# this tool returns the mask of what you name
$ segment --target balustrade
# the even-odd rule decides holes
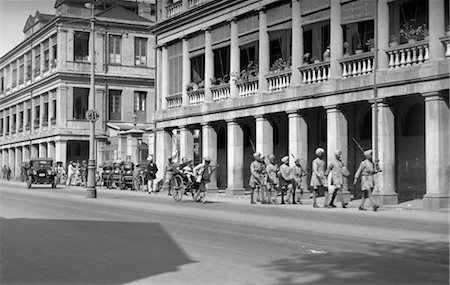
[[[167,98],[167,108],[170,109],[181,107],[182,103],[182,95],[180,94],[174,94],[176,95],[172,95],[168,97]]]
[[[289,87],[291,82],[291,70],[286,70],[282,71],[277,71],[277,72],[266,75],[266,79],[268,80],[269,90],[270,92],[282,90]]]
[[[309,84],[322,82],[327,81],[330,77],[330,63],[328,60],[327,62],[323,62],[307,65],[305,65],[299,68],[300,73],[301,71],[302,77],[302,83],[305,84]]]
[[[189,105],[198,105],[204,102],[205,100],[205,94],[204,89],[198,89],[200,90],[193,91],[189,91],[188,94],[189,101]]]
[[[368,74],[373,72],[373,62],[374,56],[373,52],[367,52],[361,54],[349,56],[342,59],[340,61],[342,68],[342,77],[345,78],[359,76]]]
[[[166,7],[167,15],[168,18],[170,18],[182,12],[182,1],[181,1],[174,3]]]
[[[230,85],[228,84],[224,85],[215,86],[211,87],[212,98],[214,102],[217,102],[226,100],[230,95]]]
[[[189,0],[188,2],[189,8],[190,8],[200,5],[205,2],[207,1],[205,0]]]
[[[252,96],[256,94],[257,94],[258,88],[258,78],[250,78],[252,79],[245,80],[241,80],[237,82],[238,90],[238,96],[241,97],[245,97]]]
[[[428,40],[416,42],[401,45],[387,49],[386,51],[389,57],[389,68],[392,69],[423,63],[429,59],[429,51]]]
[[[448,60],[450,57],[450,36],[448,35],[444,37],[441,37],[440,39],[443,44],[445,48],[445,56]]]

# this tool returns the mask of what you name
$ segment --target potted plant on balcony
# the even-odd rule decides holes
[[[390,47],[394,47],[398,45],[398,39],[395,35],[391,35],[389,38],[389,45]]]
[[[193,91],[195,90],[193,89],[197,90],[198,88],[197,84],[195,82],[191,82],[187,84],[186,89],[188,92]]]
[[[271,72],[276,72],[285,70],[289,68],[289,62],[284,60],[283,58],[278,58],[272,65],[270,69]]]
[[[362,44],[360,43],[358,43],[355,50],[355,54],[361,54],[363,52],[362,48]]]
[[[419,33],[423,38],[424,40],[428,40],[429,38],[429,31],[427,25],[428,24],[423,24],[421,29],[420,29]]]
[[[239,79],[248,81],[250,78],[257,77],[258,75],[258,65],[256,64],[252,61],[250,61],[246,68],[242,70],[241,71],[239,75]]]
[[[370,38],[372,39],[368,39],[365,44],[366,44],[366,47],[367,45],[370,51],[374,51],[375,47],[373,46],[375,45],[374,38]]]
[[[409,44],[415,42],[422,33],[423,26],[422,25],[416,26],[418,27],[413,26],[410,22],[406,22],[401,28],[399,32],[401,36],[407,40]]]

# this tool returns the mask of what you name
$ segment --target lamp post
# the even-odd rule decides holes
[[[89,109],[86,113],[86,116],[90,123],[89,150],[88,168],[87,185],[87,198],[97,198],[96,184],[95,180],[96,164],[95,137],[95,123],[98,118],[98,111],[95,110],[95,43],[95,19],[94,17],[95,1],[90,2],[85,4],[85,7],[91,9],[90,26],[90,51],[91,61],[90,84]]]

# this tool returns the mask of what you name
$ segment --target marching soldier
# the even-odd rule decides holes
[[[331,200],[329,204],[330,207],[336,207],[333,202],[338,194],[343,206],[341,207],[346,208],[347,204],[344,200],[342,190],[344,180],[344,176],[348,178],[348,171],[344,165],[342,161],[342,153],[339,149],[334,153],[335,159],[329,163],[329,164],[324,176],[328,176],[331,172],[331,185],[333,185],[334,189]]]
[[[291,173],[291,169],[288,164],[289,164],[289,158],[288,156],[284,156],[281,160],[282,163],[279,169],[280,187],[281,189],[282,187],[282,204],[284,204],[284,198],[283,194],[287,192],[287,203],[297,204],[295,201],[295,193],[293,193],[293,187],[294,181]],[[292,198],[292,203],[291,201]]]
[[[196,177],[195,182],[195,188],[199,190],[202,185],[202,184],[206,184],[210,182],[211,171],[210,166],[211,159],[208,157],[204,157],[203,159],[203,163],[201,163],[194,167],[193,172]],[[206,203],[206,187],[203,187],[204,191],[203,196],[203,203]]]
[[[325,176],[325,163],[322,157],[325,151],[323,148],[317,148],[315,152],[317,157],[313,160],[312,165],[312,173],[310,185],[313,189],[313,208],[320,208],[316,202],[317,195],[320,193],[320,189],[324,189],[325,197],[324,207],[328,207],[328,191],[327,184],[328,186],[327,180]]]
[[[251,175],[250,178],[249,185],[251,188],[251,204],[257,204],[254,200],[254,196],[255,192],[256,189],[258,194],[263,184],[263,165],[261,162],[261,155],[258,151],[253,154],[254,161],[250,164],[250,171]]]
[[[372,194],[374,187],[374,181],[373,176],[377,173],[382,171],[377,167],[379,166],[373,163],[372,156],[372,150],[368,150],[364,152],[366,159],[362,161],[358,169],[355,174],[354,179],[354,185],[356,185],[359,177],[361,177],[361,186],[362,196],[361,203],[358,210],[365,210],[364,205],[366,198],[368,198],[375,212],[381,206],[373,200]]]
[[[277,176],[278,169],[278,165],[275,162],[275,157],[272,153],[268,158],[269,162],[267,165],[266,169],[268,178],[267,182],[268,198],[268,202],[269,204],[273,203],[277,204],[278,188],[279,180]],[[273,196],[273,201],[272,198],[272,194]]]
[[[307,175],[306,171],[303,169],[300,163],[300,159],[295,159],[295,164],[292,168],[292,173],[294,180],[295,184],[294,191],[297,193],[298,197],[297,202],[302,205],[301,199],[303,194],[302,179],[303,177]]]

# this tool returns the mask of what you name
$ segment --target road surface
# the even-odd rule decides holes
[[[189,197],[180,203],[175,202],[163,193],[152,195],[127,191],[99,190],[99,199],[86,199],[84,189],[36,187],[29,190],[22,184],[0,182],[1,224],[1,284],[388,284],[449,284],[449,266],[448,219],[445,213],[399,212],[390,211],[362,212],[352,209],[319,209],[298,205],[252,205],[237,199],[211,198],[208,204],[195,203]]]

